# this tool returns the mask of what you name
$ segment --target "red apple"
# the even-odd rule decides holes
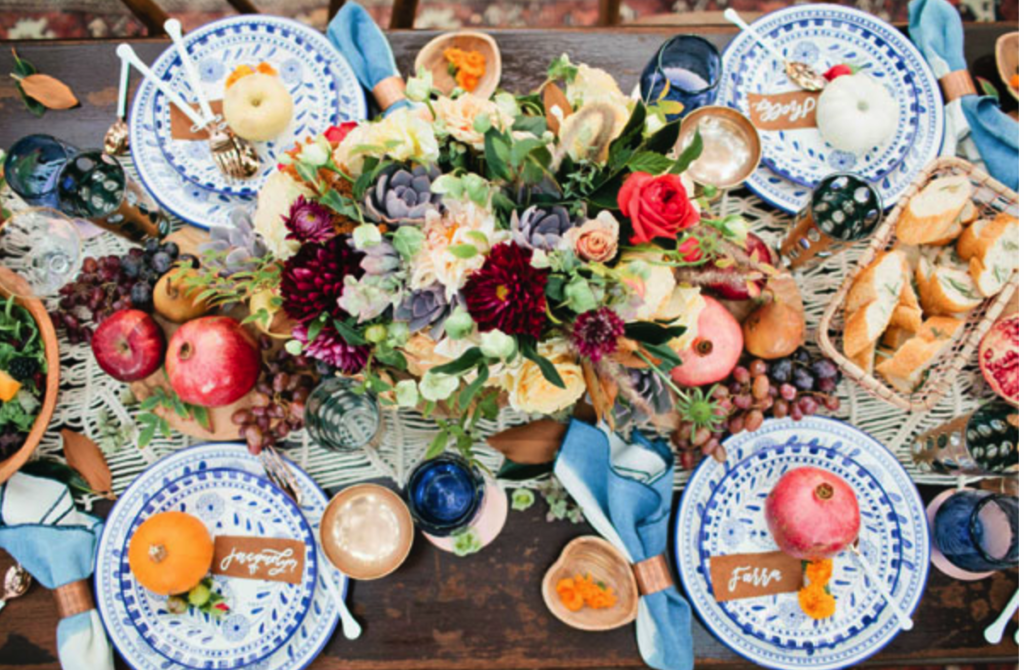
[[[190,404],[208,407],[217,407],[231,404],[249,392],[256,383],[260,371],[261,359],[255,339],[234,319],[224,316],[208,316],[186,322],[172,336],[167,353],[166,370],[172,388],[182,400]]]
[[[759,297],[767,280],[761,280],[753,283],[752,291],[743,286],[726,282],[709,285],[708,288],[723,299],[730,300],[744,300]],[[752,260],[772,265],[772,255],[767,245],[756,235],[752,233],[748,233],[745,246],[745,250]],[[725,269],[725,272],[736,272],[735,268]]]
[[[150,315],[140,310],[128,309],[115,312],[102,322],[93,335],[91,346],[97,362],[103,371],[120,381],[134,381],[144,379],[158,370],[163,362],[165,346],[165,337],[162,329]]]
[[[791,556],[804,560],[818,560],[834,556],[855,540],[859,534],[860,522],[859,506],[854,491],[843,479],[832,473],[815,467],[800,467],[789,471],[782,476],[766,500],[765,510],[768,527],[780,549]]]
[[[744,344],[742,330],[736,318],[719,302],[707,296],[702,296],[704,305],[698,320],[696,335],[685,349],[677,352],[683,362],[672,370],[672,378],[678,384],[685,386],[701,386],[717,382],[729,375],[736,365],[742,353]]]

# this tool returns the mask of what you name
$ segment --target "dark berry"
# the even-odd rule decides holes
[[[160,246],[160,242],[155,238],[150,238],[145,241],[143,249],[150,254],[155,254],[159,250]]]
[[[137,256],[128,255],[122,260],[122,270],[126,276],[134,279],[138,277],[142,264],[142,260]]]
[[[793,363],[788,359],[782,359],[775,362],[771,367],[770,372],[770,376],[773,381],[779,384],[786,383],[790,381],[793,370]]]
[[[809,391],[814,388],[815,380],[811,373],[809,373],[805,368],[798,368],[793,371],[792,380],[793,385],[800,391]]]
[[[169,271],[173,263],[173,260],[171,256],[165,252],[161,251],[154,254],[151,262],[153,268],[161,275]]]
[[[138,282],[132,287],[130,296],[133,306],[138,309],[145,309],[151,306],[152,302],[152,289],[146,282]]]
[[[811,371],[817,379],[833,379],[838,375],[838,370],[834,363],[826,359],[821,359],[812,364]]]
[[[160,248],[161,252],[165,253],[173,259],[177,259],[179,255],[179,248],[177,244],[173,241],[169,241],[163,243]]]
[[[810,365],[812,358],[810,353],[805,347],[799,347],[791,357],[794,362],[803,365]]]
[[[816,386],[817,390],[823,393],[832,393],[836,388],[836,380],[833,378],[825,378],[823,379],[817,379]]]
[[[34,376],[39,370],[39,364],[37,360],[30,357],[23,356],[13,359],[9,364],[7,372],[18,381],[24,381]]]

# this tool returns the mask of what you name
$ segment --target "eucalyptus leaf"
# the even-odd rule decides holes
[[[697,129],[691,142],[679,156],[668,172],[674,174],[680,174],[686,171],[689,167],[701,154],[703,150],[703,141],[700,134],[699,129]]]
[[[458,375],[473,367],[483,360],[484,356],[479,347],[474,347],[469,349],[458,358],[448,363],[432,368],[431,372],[439,374],[454,375]]]

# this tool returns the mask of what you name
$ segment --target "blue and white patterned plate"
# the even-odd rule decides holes
[[[825,176],[836,171],[852,171],[876,183],[886,207],[893,205],[920,170],[940,152],[944,124],[943,105],[939,87],[924,59],[908,39],[891,26],[862,11],[838,5],[813,4],[796,6],[772,12],[752,24],[759,33],[769,36],[788,58],[808,63],[820,71],[842,62],[854,63],[887,87],[899,105],[898,131],[891,141],[860,156],[830,148],[816,128],[781,131],[760,131],[764,161],[746,185],[771,204],[794,213],[804,205],[812,186]],[[716,101],[749,114],[748,92],[767,94],[796,90],[785,74],[783,65],[743,33],[731,42],[722,59],[725,74]]]
[[[239,16],[213,22],[185,36],[185,42],[196,65],[205,95],[210,101],[223,99],[225,81],[237,65],[256,65],[265,61],[273,67],[291,95],[294,105],[293,121],[280,135],[269,141],[255,143],[261,159],[261,171],[251,179],[233,179],[223,174],[215,165],[206,140],[174,140],[170,132],[171,105],[163,94],[156,92],[148,108],[140,108],[136,118],[152,119],[158,142],[171,165],[185,178],[206,189],[230,195],[252,196],[276,167],[280,153],[293,147],[295,142],[320,132],[341,121],[360,120],[366,118],[366,101],[359,83],[348,63],[321,33],[289,19],[270,16]],[[161,55],[150,69],[189,101],[195,101],[176,49],[172,45]]]
[[[187,667],[154,652],[133,623],[133,613],[127,604],[121,578],[126,538],[135,519],[145,508],[150,498],[169,488],[168,484],[180,479],[200,481],[202,476],[213,476],[214,471],[222,469],[242,471],[262,480],[263,468],[258,458],[251,456],[242,444],[217,443],[192,447],[169,455],[148,468],[128,488],[111,511],[100,539],[94,581],[98,610],[114,646],[130,667],[136,670],[178,670]],[[329,566],[320,565],[308,611],[291,637],[271,655],[244,667],[260,670],[301,670],[320,654],[338,623],[338,615],[323,579],[333,578],[342,592],[347,592],[347,578]],[[319,523],[328,499],[311,478],[295,465],[290,464],[298,481],[302,502],[301,513],[313,538],[319,531]],[[222,493],[219,502],[210,497],[203,500],[195,499],[196,513],[210,524],[213,517],[231,526],[235,524],[233,517],[225,517],[232,505]],[[226,618],[219,626],[229,626],[228,636],[257,626],[262,612],[242,612],[235,608],[232,614],[241,614],[245,620]],[[219,587],[226,591],[233,609],[239,601],[238,592],[249,584],[260,585],[264,583],[244,580],[217,578]],[[244,528],[245,520],[240,518],[239,522]],[[167,492],[173,498],[179,494]],[[216,663],[207,667],[222,667]]]
[[[316,545],[308,524],[295,504],[267,479],[239,470],[217,468],[193,472],[163,484],[145,503],[125,532],[120,554],[119,579],[128,615],[142,637],[159,653],[171,661],[193,668],[215,667],[229,670],[258,662],[283,646],[299,627],[310,606],[316,580]],[[167,599],[144,588],[131,574],[127,554],[131,536],[144,521],[155,514],[171,510],[189,513],[205,522],[212,536],[227,535],[295,539],[305,543],[304,569],[300,583],[214,577],[215,589],[227,597],[231,612],[221,620],[193,610],[179,615],[167,610]]]
[[[802,612],[795,593],[719,602],[713,596],[708,567],[711,556],[773,551],[777,548],[765,522],[764,501],[783,473],[794,467],[814,466],[840,475],[856,492],[861,514],[860,548],[873,570],[888,586],[896,602],[910,615],[918,605],[927,580],[929,549],[927,523],[922,502],[912,480],[892,454],[872,437],[842,422],[821,417],[809,417],[797,422],[787,419],[766,421],[761,429],[729,438],[725,443],[728,457],[724,465],[707,458],[690,480],[680,502],[676,524],[675,556],[680,578],[699,618],[723,643],[748,660],[770,668],[827,670],[855,665],[879,651],[900,631],[898,621],[847,551],[835,557],[831,589],[838,602],[835,616],[815,622]]]

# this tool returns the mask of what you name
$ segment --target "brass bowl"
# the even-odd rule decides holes
[[[704,147],[700,157],[691,164],[686,174],[698,183],[721,189],[726,189],[738,186],[747,180],[757,168],[761,160],[762,150],[759,135],[752,122],[737,110],[723,106],[704,106],[688,114],[682,119],[676,151],[681,153],[690,142],[696,130],[700,128]]]
[[[557,561],[547,570],[542,585],[542,593],[545,604],[556,617],[571,627],[587,631],[606,631],[626,625],[636,619],[639,599],[638,587],[631,566],[624,556],[609,542],[598,536],[583,536],[573,540],[566,545]],[[593,609],[585,606],[575,613],[564,606],[557,593],[558,580],[591,573],[595,581],[599,581],[609,586],[617,597],[616,605],[605,609]]]
[[[434,87],[447,96],[456,86],[456,82],[448,70],[448,63],[444,56],[444,50],[450,47],[455,47],[463,50],[480,52],[486,58],[486,70],[471,95],[487,100],[495,91],[500,81],[502,69],[501,55],[497,44],[491,36],[485,33],[474,31],[457,31],[439,35],[426,44],[419,52],[414,63],[415,75],[422,69],[432,74]]]
[[[332,498],[322,516],[320,528],[321,543],[325,554],[332,564],[345,574],[357,580],[372,580],[381,578],[393,572],[405,561],[412,547],[414,536],[413,520],[403,499],[390,489],[374,484],[358,484],[346,488]]]

